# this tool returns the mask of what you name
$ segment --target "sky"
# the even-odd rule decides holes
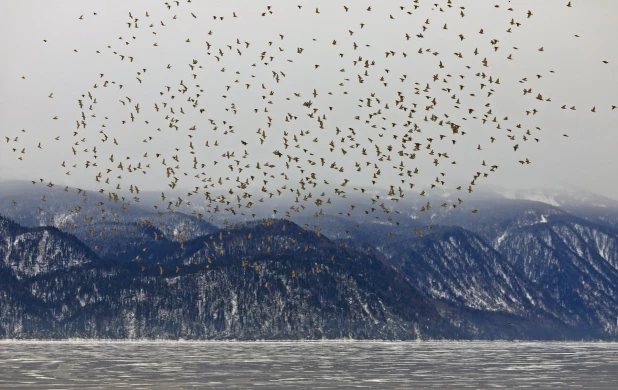
[[[568,0],[421,1],[268,1],[170,1],[151,1],[22,0],[0,2],[0,44],[5,61],[0,61],[0,179],[24,179],[110,191],[135,185],[144,190],[169,190],[171,185],[201,192],[232,188],[245,180],[258,189],[301,189],[300,181],[335,187],[399,187],[412,194],[431,190],[431,184],[445,188],[468,187],[475,174],[489,174],[474,181],[474,185],[522,188],[568,183],[618,200],[618,153],[618,108],[618,54],[613,37],[618,37],[618,1],[605,0]]]

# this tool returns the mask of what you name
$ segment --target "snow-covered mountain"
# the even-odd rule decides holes
[[[51,256],[67,245],[62,239],[73,244],[73,249],[62,252],[67,260],[62,266],[48,267],[45,273],[27,271],[28,261],[22,261],[17,268],[9,261],[0,265],[0,336],[12,338],[54,338],[77,337],[112,338],[277,339],[367,338],[388,339],[410,339],[432,337],[461,337],[465,335],[443,319],[430,302],[401,275],[372,256],[340,246],[323,237],[304,231],[294,224],[280,220],[214,236],[209,247],[204,246],[205,237],[192,241],[161,262],[150,261],[125,263],[101,261],[76,239],[52,228],[24,228],[0,216],[1,253],[14,254],[18,247],[27,258],[47,238],[31,234],[38,230],[53,229],[61,238],[42,247],[40,257],[57,264]],[[13,237],[23,237],[16,248]],[[83,252],[89,255],[88,261],[82,260]]]
[[[374,202],[364,203],[362,197],[353,196],[318,218],[294,215],[294,222],[272,219],[216,226],[188,213],[161,213],[133,203],[125,210],[111,202],[117,216],[106,220],[85,219],[100,209],[100,205],[84,211],[91,203],[108,202],[88,193],[87,205],[82,196],[46,195],[44,212],[38,212],[42,194],[22,188],[12,193],[0,190],[0,246],[0,331],[4,337],[49,337],[267,339],[371,338],[408,339],[419,337],[549,339],[616,338],[618,310],[618,228],[606,216],[618,215],[618,207],[609,201],[599,206],[588,197],[563,201],[555,195],[550,203],[490,192],[458,203],[458,207],[441,207],[439,201],[454,200],[449,193],[441,197],[398,203],[397,213],[373,193]],[[380,212],[347,213],[351,204],[360,210],[382,207]],[[75,213],[78,200],[83,208]]]

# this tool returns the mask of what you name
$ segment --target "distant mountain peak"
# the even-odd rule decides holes
[[[499,195],[508,199],[527,200],[541,202],[557,207],[582,207],[580,206],[594,207],[611,208],[618,209],[618,201],[612,199],[571,185],[554,185],[542,188],[518,189],[494,188],[494,191]]]

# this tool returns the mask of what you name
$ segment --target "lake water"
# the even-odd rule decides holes
[[[488,342],[188,342],[184,342],[26,341],[0,341],[0,388],[75,389],[110,389],[114,388],[153,389],[199,388],[324,389],[362,388],[373,389],[517,388],[571,388],[618,389],[618,343]]]

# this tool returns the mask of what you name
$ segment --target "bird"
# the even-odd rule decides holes
[[[208,200],[213,187],[224,192],[227,197],[220,197],[222,206],[210,207],[210,213],[235,213],[240,207],[232,207],[233,196],[237,196],[240,204],[241,198],[248,199],[248,195],[243,196],[241,192],[247,188],[260,172],[264,175],[264,190],[266,201],[289,190],[297,199],[298,205],[291,204],[299,210],[304,209],[306,202],[315,202],[318,207],[323,204],[330,204],[330,198],[324,194],[318,201],[310,192],[311,186],[316,186],[323,181],[328,186],[327,180],[338,180],[335,175],[344,175],[345,179],[336,182],[340,184],[334,194],[344,199],[351,191],[349,181],[353,180],[345,170],[350,167],[367,176],[367,184],[377,185],[385,180],[384,171],[393,164],[392,175],[401,178],[401,187],[413,189],[415,185],[407,179],[419,176],[417,170],[410,169],[406,175],[406,164],[426,157],[425,152],[432,158],[436,167],[443,167],[448,161],[455,165],[457,161],[450,161],[445,147],[459,147],[466,144],[457,137],[466,135],[471,123],[475,122],[479,125],[491,125],[496,128],[490,139],[491,143],[482,146],[477,142],[477,150],[483,153],[488,149],[500,144],[502,132],[514,142],[521,135],[524,142],[532,138],[539,142],[531,133],[523,134],[518,133],[520,127],[508,126],[509,121],[505,115],[491,112],[498,110],[491,105],[492,101],[480,101],[487,91],[487,99],[499,92],[499,79],[482,71],[485,67],[489,67],[492,57],[488,56],[481,61],[470,62],[461,67],[461,73],[458,78],[454,62],[440,53],[438,47],[418,49],[419,58],[430,58],[441,56],[435,63],[435,72],[426,80],[416,75],[392,75],[399,72],[411,58],[405,53],[396,53],[395,48],[390,41],[381,41],[386,57],[379,61],[370,50],[361,51],[372,46],[366,39],[365,23],[360,23],[360,30],[354,31],[341,27],[340,35],[328,37],[338,51],[332,53],[333,57],[343,63],[332,68],[319,60],[306,59],[302,62],[292,62],[296,59],[290,55],[290,51],[295,54],[301,54],[305,57],[317,54],[307,45],[318,44],[318,37],[303,37],[307,41],[299,44],[295,51],[284,31],[278,32],[279,40],[267,38],[260,43],[252,41],[251,50],[248,42],[242,43],[242,38],[214,40],[207,41],[203,57],[189,61],[183,65],[191,82],[183,81],[181,76],[177,78],[178,84],[171,84],[166,88],[160,88],[162,92],[155,93],[149,103],[147,94],[133,103],[131,97],[120,97],[121,106],[115,105],[116,109],[127,116],[119,118],[118,124],[124,124],[122,131],[128,134],[135,128],[130,126],[143,126],[139,131],[150,132],[150,123],[160,119],[166,127],[152,128],[153,133],[142,137],[149,148],[156,146],[158,132],[164,132],[168,128],[171,133],[188,141],[183,145],[169,145],[170,155],[165,152],[145,154],[129,151],[123,165],[116,166],[120,161],[113,161],[114,154],[107,158],[101,158],[97,151],[106,150],[98,142],[107,142],[108,137],[114,141],[104,145],[116,147],[123,144],[121,136],[109,133],[114,131],[113,120],[99,121],[105,114],[101,113],[101,105],[96,105],[96,97],[85,90],[79,103],[81,114],[76,122],[77,128],[73,135],[78,142],[70,146],[74,156],[84,156],[85,164],[89,172],[94,166],[108,164],[107,160],[114,164],[97,169],[95,181],[117,186],[125,185],[126,174],[136,172],[151,173],[150,164],[160,164],[164,174],[170,179],[169,186],[175,191],[188,182],[195,173],[195,179],[201,180],[201,185],[189,197],[205,191]],[[251,91],[256,94],[256,104],[251,106],[247,114],[256,114],[250,121],[258,130],[259,143],[244,135],[241,130],[234,126],[227,115],[242,115],[244,107],[232,103],[241,89],[249,97]],[[343,115],[337,104],[353,96],[360,99],[359,111],[351,116],[350,120],[357,120],[367,129],[332,129],[332,118],[327,118],[326,111]],[[209,102],[214,98],[216,91],[214,85],[210,92],[198,81],[208,74],[206,69],[214,62],[224,62],[217,66],[221,71],[219,78],[222,82],[223,94],[218,100],[225,103],[220,118],[214,109],[209,109],[204,102],[204,95],[208,95]],[[307,78],[302,72],[302,66],[311,66],[322,76],[304,90],[288,91],[273,88],[278,84],[287,80],[283,71],[293,73],[297,70],[301,76]],[[186,22],[198,17],[190,8],[182,7],[180,1],[166,2],[167,10],[176,9],[158,23],[151,25],[152,35],[158,36],[161,28],[169,28],[177,16],[180,21],[183,15],[187,16]],[[406,43],[425,42],[431,39],[432,27],[436,25],[435,19],[431,24],[426,15],[422,15],[426,20],[418,31],[412,32],[401,31],[396,35],[402,42],[405,37]],[[488,42],[478,40],[465,31],[452,32],[452,38],[460,42],[474,40],[479,43],[474,51],[474,56],[483,55],[485,50],[497,51],[500,45],[495,38]],[[132,40],[126,37],[120,39],[124,50],[108,45],[109,52],[123,59],[131,60],[123,63],[138,63],[144,59],[131,56],[136,54],[128,50],[143,38],[136,35]],[[549,91],[538,91],[531,77],[530,82],[526,77],[518,81],[522,83],[528,83],[524,92],[525,97],[535,89],[531,97],[537,96],[537,100],[551,106]],[[135,80],[125,82],[127,89],[144,87],[156,82],[145,75],[146,69],[136,69]],[[274,147],[267,152],[276,151],[274,164],[262,162],[261,166],[253,168],[252,164],[246,164],[271,145]],[[110,78],[109,73],[102,69],[96,70],[95,75],[106,84],[94,85],[97,90],[116,84],[121,90],[123,86]],[[421,139],[420,135],[434,131],[423,124],[450,127],[453,131],[453,135],[429,135]],[[392,93],[395,99],[394,104],[383,95],[382,91],[391,91],[393,81],[396,76],[404,85],[399,93]],[[246,67],[241,63],[237,63],[229,53],[241,55],[245,58],[255,54],[261,60]],[[417,196],[430,196],[433,188],[445,185],[445,179],[437,177],[435,182],[430,183]],[[79,140],[85,129],[97,128],[101,130],[100,137],[95,142],[90,136]],[[459,86],[450,84],[452,79],[470,80],[475,74],[481,83],[474,85],[468,84]],[[217,159],[220,154],[203,154],[203,148],[208,147],[210,151],[224,146],[231,151]],[[236,183],[232,184],[233,178],[216,177],[219,168],[236,172]],[[331,70],[338,71],[337,75],[341,75],[333,85],[336,88],[328,88],[328,74]],[[175,62],[167,64],[168,74],[172,77],[182,74]],[[138,19],[129,12],[129,29],[138,28]],[[188,123],[193,120],[191,110],[197,115],[203,114],[212,119]],[[178,37],[179,42],[191,43],[196,41],[197,35]],[[454,49],[456,62],[463,58],[468,61],[464,50]],[[279,175],[291,188],[285,188],[272,184]],[[281,121],[277,112],[281,104],[290,104],[287,115],[282,110]],[[485,172],[477,172],[472,183],[468,188],[470,194],[477,178],[487,177]],[[361,89],[354,91],[346,87],[351,83],[350,78],[354,83],[358,79]],[[309,169],[314,165],[327,170],[329,178],[323,177],[320,171]],[[543,110],[537,106],[526,110],[530,117]],[[272,81],[268,81],[271,73],[265,71],[266,77],[252,69],[272,69]],[[407,119],[399,120],[393,115],[393,107],[404,116],[409,115]],[[446,35],[455,28],[449,25],[439,22]],[[401,15],[411,14],[411,8],[400,6]],[[297,184],[291,185],[295,173],[300,177],[306,176]],[[301,95],[313,95],[313,100],[309,102],[302,102]],[[377,138],[365,138],[365,132],[378,132]],[[397,185],[391,185],[390,198],[395,198]],[[354,12],[349,13],[349,6],[343,5],[346,16],[355,17]],[[222,16],[213,16],[214,23],[225,23]],[[262,16],[272,15],[274,9],[268,6]],[[474,31],[484,36],[484,26],[477,26]],[[280,212],[273,211],[278,217],[290,212],[279,208]],[[423,6],[414,4],[414,9],[418,13],[423,12]],[[482,165],[492,172],[496,169],[483,161]],[[357,70],[357,79],[349,76],[351,69]],[[522,24],[511,18],[511,26],[518,27]],[[137,187],[127,182],[127,188],[137,191]],[[389,19],[398,19],[398,13],[389,14]],[[508,53],[508,59],[515,62],[519,59]],[[353,50],[357,50],[360,55],[350,59]],[[208,31],[207,35],[217,35],[217,29]],[[536,80],[541,80],[543,73],[538,70],[534,74],[539,73]],[[315,9],[315,14],[326,13],[326,10]],[[513,147],[515,152],[519,151],[520,145],[516,143]],[[167,198],[162,191],[160,200],[165,202]],[[305,11],[300,4],[297,9],[299,14]],[[523,164],[529,164],[528,158],[519,160]],[[181,201],[171,202],[170,211],[175,203],[180,206]],[[274,146],[278,141],[280,134],[282,142],[280,146]],[[533,16],[532,11],[528,9],[527,18]],[[449,11],[446,7],[444,11],[436,5],[434,6],[442,12]],[[442,100],[440,91],[445,92],[445,99]],[[462,7],[459,13],[461,17],[465,16]],[[281,135],[284,120],[287,126]],[[522,143],[520,154],[527,144]],[[261,47],[254,53],[250,52],[256,47]],[[381,90],[373,89],[373,82]],[[368,6],[365,11],[373,11],[372,7]],[[452,104],[448,104],[447,99],[450,95]],[[235,12],[231,12],[234,18],[239,17]],[[280,64],[285,64],[289,68],[283,69]],[[229,160],[229,164],[222,164],[223,160]],[[71,175],[62,162],[67,175]],[[240,156],[233,156],[232,149]],[[397,64],[397,68],[385,64]],[[241,156],[241,151],[246,148],[245,154]],[[121,159],[116,151],[116,160]],[[321,52],[321,56],[332,55]],[[400,198],[404,197],[400,187]],[[348,214],[356,210],[353,206]],[[85,104],[89,98],[92,104]],[[461,115],[456,111],[450,110],[461,110]],[[268,141],[265,132],[269,132]],[[264,203],[264,199],[255,203]],[[571,8],[571,1],[566,5]],[[538,51],[545,51],[542,46]],[[591,111],[596,113],[596,106]],[[11,138],[6,137],[7,144]],[[41,142],[37,147],[42,149]],[[314,62],[322,62],[322,66]],[[353,162],[349,166],[346,161]],[[293,63],[288,65],[285,60]],[[147,11],[145,17],[150,17]],[[566,109],[566,103],[561,109]],[[273,138],[271,131],[276,134]],[[516,46],[512,50],[519,50]],[[368,160],[363,161],[360,156]],[[200,166],[204,172],[200,173]],[[341,159],[344,154],[347,158]],[[575,111],[574,105],[571,110]]]

